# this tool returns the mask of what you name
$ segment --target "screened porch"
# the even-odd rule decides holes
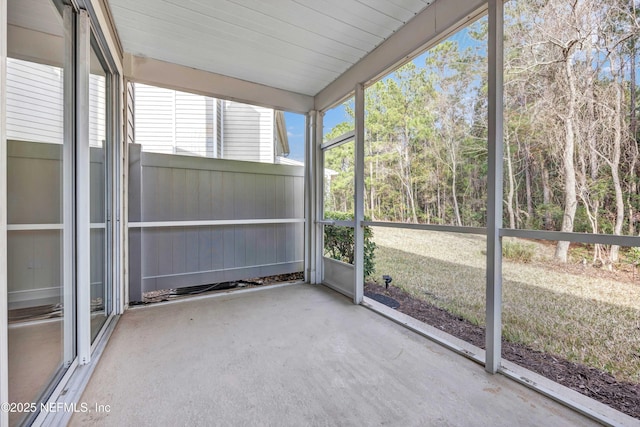
[[[542,4],[518,0],[254,1],[0,0],[0,198],[5,201],[0,223],[0,425],[639,425],[640,413],[640,287],[640,216],[640,159],[636,97],[638,20],[637,3],[553,0]]]

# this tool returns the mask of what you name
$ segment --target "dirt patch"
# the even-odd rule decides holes
[[[621,263],[614,266],[596,266],[590,263],[570,263],[562,263],[551,260],[545,261],[535,260],[529,264],[531,265],[559,273],[566,273],[580,276],[585,275],[592,277],[596,277],[600,279],[620,281],[634,284],[640,287],[640,272],[633,270],[633,266]],[[612,268],[610,271],[608,267]]]
[[[613,376],[600,370],[572,362],[558,356],[548,354],[517,344],[502,340],[502,356],[506,359],[602,403],[631,416],[640,419],[640,384],[617,381]],[[381,302],[386,299],[394,301],[398,304],[397,310],[483,349],[485,348],[485,329],[426,302],[413,297],[400,289],[392,286],[387,290],[382,286],[372,283],[365,283],[365,295],[378,295],[377,300]]]
[[[603,265],[594,264],[592,257],[593,245],[574,243],[570,243],[570,252],[571,256],[569,262],[565,263],[558,262],[553,259],[553,255],[557,242],[533,239],[521,239],[521,240],[535,243],[545,248],[544,253],[544,259],[536,259],[530,264],[532,265],[556,272],[561,273],[567,273],[577,275],[586,275],[602,279],[613,280],[631,283],[640,286],[640,270],[624,260],[625,256],[621,253],[621,261],[613,265],[609,264]],[[577,253],[581,253],[585,256],[579,257]]]
[[[273,285],[274,284],[300,281],[304,279],[304,272],[296,272],[296,273],[277,275],[265,277],[217,283],[211,284],[154,291],[144,293],[143,297],[143,301],[133,301],[129,303],[131,306],[140,305],[145,305],[159,302],[163,302],[191,296],[206,294],[237,289],[242,289]]]

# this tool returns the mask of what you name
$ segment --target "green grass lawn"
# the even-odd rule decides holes
[[[534,262],[526,264],[507,260],[503,261],[503,336],[509,340],[611,373],[619,380],[640,383],[640,280],[635,281],[622,278],[601,278],[590,265],[581,270],[572,267],[562,272],[563,267],[552,263],[553,248],[548,245],[526,242],[535,246]],[[485,325],[486,241],[485,236],[374,227],[374,239],[377,245],[375,279],[380,284],[382,274],[391,274],[394,285],[417,297],[449,311],[481,326]]]

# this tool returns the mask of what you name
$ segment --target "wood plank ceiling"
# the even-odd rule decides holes
[[[166,0],[108,0],[125,51],[134,55],[152,58],[224,75],[306,95],[314,96],[380,44],[431,3],[431,0]]]

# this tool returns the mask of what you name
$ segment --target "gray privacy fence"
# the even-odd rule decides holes
[[[9,140],[7,147],[7,187],[8,193],[7,208],[8,230],[7,234],[8,288],[9,309],[60,302],[63,290],[62,263],[64,257],[72,254],[64,254],[63,245],[64,232],[62,196],[64,191],[72,191],[63,187],[62,176],[63,160],[63,144]],[[104,196],[105,183],[104,179],[105,153],[103,148],[90,147],[91,233],[91,254],[104,254],[105,225],[104,220],[105,203]],[[99,255],[91,255],[91,296],[95,298],[102,296],[105,259]],[[73,232],[72,224],[67,224],[66,232]]]
[[[7,206],[8,228],[7,236],[8,288],[9,308],[57,302],[60,298],[62,285],[62,238],[63,234],[62,209],[62,145],[58,144],[15,141],[8,141],[7,154],[8,201]]]
[[[143,152],[140,145],[129,144],[129,301],[141,301],[144,292],[297,272],[303,270],[304,246],[304,171],[302,167],[183,156]]]

